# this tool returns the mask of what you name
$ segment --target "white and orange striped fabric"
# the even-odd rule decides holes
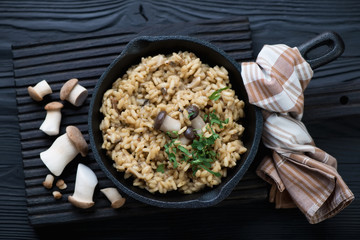
[[[281,45],[265,45],[258,55],[256,62],[242,63],[242,77],[251,103],[263,109],[264,127],[262,138],[264,145],[272,150],[272,156],[265,157],[258,167],[257,174],[272,185],[269,197],[270,202],[275,202],[276,208],[285,208],[298,207],[305,215],[310,223],[315,224],[335,215],[352,202],[354,196],[337,171],[337,160],[316,146],[301,120],[303,114],[304,98],[303,92],[313,76],[313,72],[310,66],[302,57],[297,48]]]

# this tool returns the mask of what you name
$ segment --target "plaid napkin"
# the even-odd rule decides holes
[[[265,45],[254,62],[242,64],[242,76],[251,103],[263,109],[264,127],[262,138],[264,145],[272,150],[272,156],[265,157],[258,167],[257,174],[272,185],[269,196],[270,202],[275,202],[276,208],[287,208],[298,207],[305,215],[311,224],[315,224],[333,216],[352,202],[354,196],[337,171],[337,160],[316,146],[301,120],[303,114],[304,98],[303,92],[313,76],[313,72],[310,66],[302,57],[297,48],[291,48],[285,45]]]

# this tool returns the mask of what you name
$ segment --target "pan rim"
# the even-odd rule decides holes
[[[94,103],[100,87],[103,83],[112,68],[114,68],[118,62],[131,53],[133,48],[147,42],[156,42],[176,40],[195,43],[207,47],[221,55],[241,73],[241,69],[238,63],[227,55],[223,50],[210,43],[193,37],[176,35],[174,36],[142,36],[135,38],[129,42],[119,56],[114,59],[112,63],[108,66],[99,79],[94,89],[90,103],[88,119],[90,145],[96,161],[102,170],[111,181],[122,191],[126,194],[144,203],[159,207],[178,208],[195,208],[212,206],[220,202],[228,196],[247,170],[254,159],[258,149],[261,137],[263,121],[261,111],[258,107],[252,105],[255,112],[255,131],[254,139],[249,150],[250,151],[240,168],[228,182],[221,187],[215,196],[208,200],[201,199],[199,198],[176,202],[174,201],[166,201],[145,197],[138,193],[133,191],[119,181],[107,168],[104,164],[103,160],[98,151],[94,137],[93,121],[94,107]]]

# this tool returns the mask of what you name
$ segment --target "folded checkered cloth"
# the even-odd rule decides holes
[[[267,148],[272,149],[272,156],[265,157],[258,167],[257,174],[272,185],[269,196],[270,202],[275,202],[276,208],[285,208],[298,207],[305,215],[310,223],[315,224],[333,216],[351,203],[354,196],[337,171],[337,160],[316,146],[301,120],[303,114],[304,98],[303,92],[313,76],[313,72],[310,66],[303,58],[297,48],[291,48],[285,45],[265,45],[259,54],[255,63],[242,63],[242,77],[251,103],[263,109],[264,127],[262,138],[264,144]]]

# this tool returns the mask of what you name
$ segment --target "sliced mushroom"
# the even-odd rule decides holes
[[[136,102],[139,104],[137,105],[144,106],[148,104],[149,104],[149,99],[136,99]]]
[[[181,122],[167,115],[168,114],[164,111],[160,111],[155,120],[154,124],[154,128],[165,132],[169,132],[178,131],[181,129]]]
[[[45,95],[53,93],[51,88],[47,82],[46,80],[42,80],[33,87],[31,86],[28,87],[28,92],[31,98],[36,101],[41,101]]]
[[[61,119],[61,108],[63,108],[63,104],[59,102],[49,102],[44,108],[47,112],[44,122],[42,124],[39,129],[46,133],[47,135],[52,136],[59,134],[59,131]]]
[[[111,207],[114,208],[119,208],[123,206],[126,200],[127,199],[123,198],[116,188],[110,187],[109,188],[105,188],[100,190],[108,199],[111,203]]]
[[[58,137],[53,143],[49,149],[45,151],[40,153],[40,157],[43,162],[47,167],[55,176],[59,176],[63,171],[67,164],[71,162],[79,152],[84,158],[87,154],[88,150],[88,146],[83,136],[78,128],[74,126],[68,126],[66,129],[66,133]]]
[[[83,164],[79,163],[78,166],[76,176],[74,193],[68,197],[68,201],[73,205],[77,207],[85,209],[88,208],[92,207],[94,204],[93,199],[94,189],[98,182],[98,180],[94,172],[88,167]]]
[[[86,99],[88,95],[88,93],[87,89],[82,86],[78,83],[78,79],[74,78],[69,80],[62,86],[62,87],[60,91],[60,99],[62,100],[66,100],[73,104],[75,107],[81,106]]]
[[[43,182],[43,186],[48,189],[51,189],[53,185],[54,180],[54,176],[51,174],[47,174],[47,175],[44,181]]]
[[[62,198],[62,194],[58,191],[53,191],[53,194],[52,192],[54,199],[58,199]]]
[[[164,95],[168,94],[167,93],[167,89],[164,87],[161,88],[161,93]]]
[[[67,184],[65,183],[63,179],[59,179],[56,183],[56,186],[61,190],[63,190],[67,188]]]

